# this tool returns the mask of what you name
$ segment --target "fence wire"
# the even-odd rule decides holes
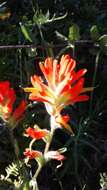
[[[42,45],[28,44],[22,44],[18,45],[20,44],[14,45],[0,45],[0,49],[19,49],[34,48],[44,49],[49,48],[61,48],[62,46],[62,48],[68,45],[68,43],[64,43],[62,44],[48,44]],[[93,43],[93,41],[89,40],[78,40],[80,41],[76,41],[74,44],[74,46],[79,45],[96,46],[98,46],[98,45]]]

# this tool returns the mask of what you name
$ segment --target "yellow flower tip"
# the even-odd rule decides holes
[[[33,92],[31,93],[35,92],[39,92],[38,91],[36,88],[30,87],[32,88],[28,87],[27,88],[23,88],[25,92]]]
[[[72,129],[68,123],[67,123],[69,120],[69,116],[67,115],[63,116],[59,116],[56,118],[56,122],[60,124],[72,134],[74,134],[73,130]]]
[[[30,89],[31,88],[24,88],[22,89],[26,92],[31,92]]]
[[[73,135],[74,135],[74,133],[70,125],[66,123],[64,124],[65,123],[62,124],[64,127],[65,128]]]
[[[89,70],[85,69],[84,69],[83,75]]]
[[[87,88],[83,88],[81,92],[82,93],[89,91],[93,91],[95,87],[85,87]]]

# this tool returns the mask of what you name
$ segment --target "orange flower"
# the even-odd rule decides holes
[[[32,138],[37,140],[41,139],[45,137],[49,134],[48,130],[44,129],[46,130],[38,129],[34,129],[30,127],[26,129],[26,132],[28,136],[32,137]]]
[[[22,101],[19,106],[18,106],[14,112],[13,111],[13,107],[14,103],[16,99],[16,97],[14,89],[10,87],[10,85],[9,81],[3,81],[5,82],[0,82],[0,117],[2,117],[2,119],[6,120],[10,119],[10,120],[14,119],[14,121],[15,121],[19,120],[25,110],[25,101]],[[13,113],[13,114],[12,116],[12,111]]]
[[[24,154],[26,157],[30,159],[34,159],[43,155],[42,154],[40,151],[31,150],[28,148],[26,148]]]
[[[30,92],[29,99],[37,101],[44,102],[48,113],[52,116],[59,117],[60,113],[64,107],[65,107],[70,104],[72,104],[72,105],[77,102],[86,101],[90,98],[89,97],[88,95],[83,94],[84,92],[92,90],[92,88],[84,88],[84,75],[87,71],[86,69],[82,69],[77,72],[74,71],[76,64],[75,60],[74,60],[68,55],[63,55],[61,58],[60,62],[58,64],[58,61],[51,58],[47,58],[44,63],[40,63],[40,68],[43,73],[44,77],[45,77],[46,83],[44,82],[43,81],[41,77],[35,75],[31,77],[31,82],[33,86],[34,87],[28,88],[24,88],[25,92]]]
[[[11,87],[10,89],[10,83],[7,81],[3,82],[0,82],[0,113],[1,117],[4,117],[2,118],[7,119],[10,115],[12,111],[14,102],[15,102],[16,96],[14,91]]]
[[[12,116],[15,121],[20,120],[21,119],[24,112],[26,108],[26,103],[23,99],[20,104],[18,106],[13,113],[13,115]]]
[[[31,77],[31,80],[33,87],[23,89],[27,92],[31,92],[30,96],[29,94],[29,99],[43,102],[50,106],[50,114],[60,113],[61,110],[66,106],[70,104],[74,104],[76,102],[85,101],[89,99],[89,96],[83,94],[83,92],[85,92],[91,90],[90,88],[83,88],[84,82],[84,80],[83,75],[88,71],[85,69],[78,70],[77,74],[74,70],[76,63],[69,55],[63,55],[61,58],[59,65],[57,61],[58,60],[54,60],[51,58],[47,58],[44,63],[40,63],[40,67],[42,71],[47,82],[47,86],[41,78],[35,75]]]

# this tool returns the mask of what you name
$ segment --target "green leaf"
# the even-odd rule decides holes
[[[24,183],[23,188],[23,190],[29,190],[29,182],[25,182],[27,183]]]
[[[32,40],[29,33],[28,29],[21,23],[19,23],[21,28],[21,30],[24,36],[28,41],[32,42]]]
[[[103,34],[105,35],[102,35],[99,39],[100,44],[104,46],[107,45],[107,34]]]
[[[68,38],[59,32],[57,31],[55,31],[55,33],[59,40],[61,40],[65,42],[69,41],[68,40]]]
[[[106,54],[107,54],[107,34],[102,35],[99,39],[99,44],[102,51]]]
[[[99,39],[100,35],[98,29],[96,25],[93,25],[90,30],[90,32],[92,40],[97,41]]]
[[[50,18],[50,14],[48,10],[46,14],[43,14],[41,8],[40,10],[38,9],[34,15],[33,18],[34,23],[38,24],[39,25],[40,25],[48,23],[52,23],[51,22],[63,19],[67,16],[67,13],[66,13],[63,15],[59,17],[56,17],[55,13],[52,17],[53,18]]]
[[[80,37],[79,26],[77,24],[73,24],[69,29],[69,35],[68,36],[70,40],[74,42],[80,39]]]
[[[49,14],[46,13],[46,15],[43,14],[41,10],[39,10],[34,14],[33,19],[34,23],[42,25],[43,24],[47,22],[49,18]]]

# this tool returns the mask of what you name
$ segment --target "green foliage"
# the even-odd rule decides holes
[[[32,42],[32,40],[29,33],[27,28],[21,23],[19,23],[21,28],[21,30],[25,38],[26,39],[30,42]]]
[[[99,38],[99,43],[102,51],[106,54],[107,54],[107,35],[105,34],[103,35]]]
[[[9,178],[12,174],[14,176],[18,176],[19,174],[19,172],[16,164],[14,163],[13,163],[7,167],[6,166],[6,170],[5,168],[7,174],[6,177],[7,178]]]
[[[46,14],[43,14],[41,9],[39,10],[38,8],[35,14],[34,13],[33,19],[34,23],[38,25],[42,25],[48,23],[54,22],[55,21],[64,19],[67,15],[68,14],[62,15],[64,16],[56,17],[55,13],[52,17],[53,18],[50,18],[50,14],[49,9]]]
[[[107,187],[107,174],[105,173],[101,174],[103,173],[100,173],[100,184],[102,189],[106,189]]]
[[[80,39],[80,35],[79,28],[77,24],[73,24],[70,28],[69,26],[69,36],[68,34],[69,40],[71,40],[73,42],[74,42]]]
[[[92,40],[97,41],[99,39],[100,35],[98,29],[96,25],[93,25],[90,30],[91,34],[91,36]]]
[[[91,114],[89,114],[89,108],[91,103],[74,105],[67,109],[71,114],[71,119],[70,123],[75,131],[75,136],[71,136],[62,132],[59,132],[58,137],[55,133],[54,141],[51,148],[56,148],[57,144],[59,148],[64,146],[67,150],[65,153],[66,158],[62,167],[57,168],[57,164],[50,163],[46,173],[41,174],[42,182],[45,181],[44,179],[48,170],[51,171],[47,177],[49,178],[50,190],[56,185],[59,189],[67,190],[70,189],[82,189],[84,186],[84,190],[97,190],[101,188],[98,186],[95,187],[91,181],[91,179],[99,185],[103,188],[106,186],[106,176],[103,172],[107,173],[107,146],[106,142],[107,110],[107,86],[106,88],[107,78],[106,66],[107,58],[107,18],[105,2],[96,0],[85,1],[81,0],[54,1],[38,1],[38,5],[33,1],[25,0],[13,1],[2,1],[0,4],[0,45],[13,45],[14,49],[0,49],[0,80],[10,80],[16,90],[19,99],[26,96],[23,91],[23,87],[30,86],[30,76],[35,73],[41,76],[41,72],[38,68],[38,62],[44,60],[46,56],[59,57],[64,53],[69,53],[78,60],[77,68],[88,68],[87,76],[86,85],[91,87],[93,80],[95,89],[92,94]],[[28,102],[29,104],[24,122],[24,126],[20,125],[18,129],[15,129],[16,136],[19,141],[21,151],[20,155],[22,160],[24,149],[27,143],[25,138],[20,138],[19,135],[23,135],[23,131],[28,125],[32,126],[36,123],[43,127],[49,127],[48,117],[44,111],[44,107],[39,104]],[[1,174],[4,168],[6,168],[8,178],[18,177],[19,173],[17,166],[13,163],[14,157],[12,153],[8,139],[8,135],[0,132],[0,158]],[[13,181],[3,180],[0,181],[0,190],[9,189],[10,185],[14,186]],[[26,179],[21,179],[19,184],[21,190],[29,190],[28,183],[26,183]],[[32,174],[32,170],[28,166],[28,171],[23,168],[25,177],[29,181],[29,173]],[[33,45],[30,47],[16,49],[15,45]],[[98,53],[100,54],[98,64],[96,64],[95,59]],[[35,146],[41,147],[40,141]],[[98,182],[99,177],[102,179]]]

